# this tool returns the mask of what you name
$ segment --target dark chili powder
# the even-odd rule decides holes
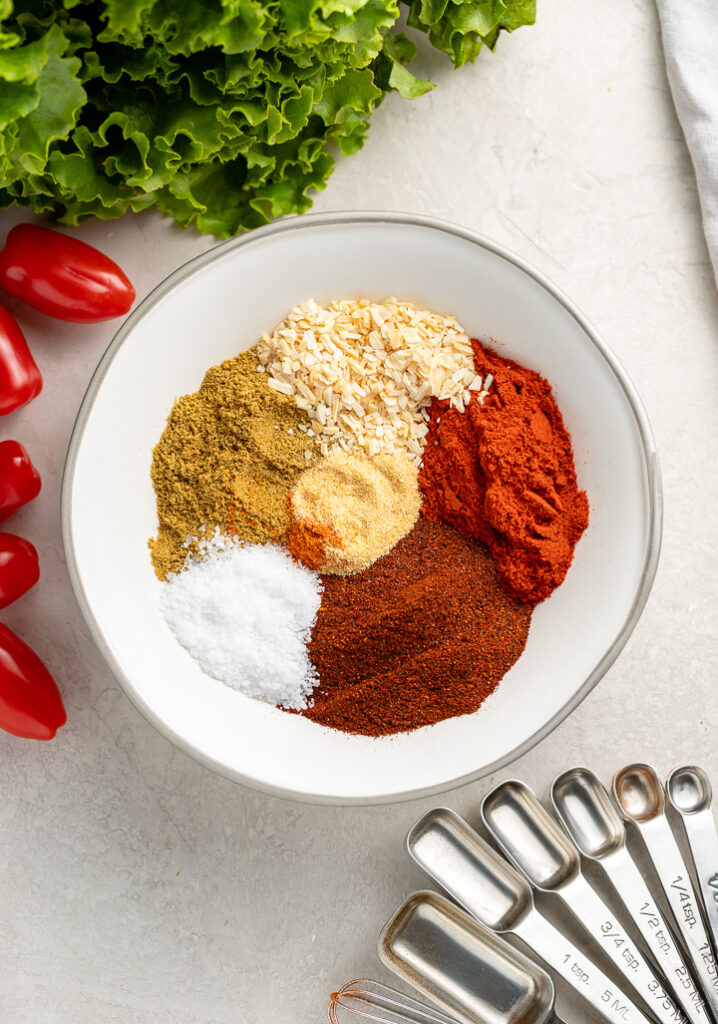
[[[574,547],[588,524],[588,502],[585,492],[578,488],[571,441],[549,385],[545,378],[473,340],[476,372],[483,377],[494,376],[483,406],[475,396],[463,413],[437,400],[430,406],[430,422],[419,480],[423,498],[422,514],[431,520],[448,522],[462,532],[485,543],[496,561],[499,576],[514,597],[532,606],[544,600],[564,579],[573,558]]]
[[[494,562],[485,547],[443,523],[420,519],[409,535],[368,569],[353,577],[325,576],[322,602],[308,651],[320,677],[311,706],[301,714],[319,723],[347,732],[376,736],[406,731],[477,710],[521,654],[526,642],[532,610],[509,596],[498,578]]]

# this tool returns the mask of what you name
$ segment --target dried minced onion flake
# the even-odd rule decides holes
[[[418,466],[426,439],[429,406],[433,397],[445,400],[462,412],[473,396],[482,402],[490,384],[476,374],[470,340],[457,320],[392,298],[378,304],[365,300],[339,300],[322,307],[312,299],[294,308],[270,335],[263,335],[258,347],[259,364],[268,375],[269,386],[282,393],[293,395],[299,408],[308,413],[311,424],[305,433],[316,438],[324,455],[334,450],[349,450],[357,446],[370,454],[407,452]]]

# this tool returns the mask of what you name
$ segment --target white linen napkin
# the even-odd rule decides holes
[[[718,283],[718,0],[657,0],[661,24],[668,77],[676,109],[694,165],[707,243]]]

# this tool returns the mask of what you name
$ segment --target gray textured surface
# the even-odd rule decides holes
[[[378,930],[399,899],[423,881],[402,850],[405,830],[432,801],[375,809],[312,808],[256,795],[215,777],[176,751],[138,716],[108,674],[88,637],[69,589],[60,541],[59,494],[62,463],[76,409],[113,326],[60,326],[23,312],[22,321],[47,381],[42,397],[2,426],[30,448],[44,476],[43,496],[7,525],[36,542],[44,565],[42,583],[4,616],[44,657],[62,684],[71,720],[55,742],[44,746],[0,736],[2,868],[0,872],[0,1008],[4,1024],[47,1024],[320,1022],[330,989],[355,975],[379,972],[374,949]],[[621,358],[644,398],[660,446],[665,488],[664,549],[653,594],[632,640],[605,680],[557,732],[510,769],[542,791],[558,769],[583,761],[605,777],[632,758],[652,760],[661,771],[691,759],[718,773],[713,734],[716,652],[716,318],[718,303],[701,231],[691,167],[667,92],[655,13],[649,0],[541,1],[539,24],[502,41],[500,51],[455,74],[433,57],[423,67],[441,82],[439,90],[412,104],[393,98],[378,112],[365,151],[341,165],[315,208],[410,209],[464,222],[509,246],[543,270],[582,307]],[[171,269],[209,244],[150,214],[81,231],[125,265],[143,295]],[[472,818],[491,779],[444,798]],[[20,217],[4,214],[3,230]],[[578,1006],[570,1019],[588,1019]]]

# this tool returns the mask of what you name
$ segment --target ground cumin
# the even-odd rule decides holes
[[[257,349],[253,349],[208,370],[198,391],[176,400],[160,440],[154,449],[151,473],[156,496],[159,527],[157,535],[150,543],[153,566],[158,577],[163,581],[169,572],[181,569],[187,556],[186,540],[218,528],[252,544],[282,540],[288,526],[288,495],[298,476],[319,457],[317,445],[298,426],[309,425],[309,417],[297,408],[294,399],[269,388],[267,375],[257,371]]]
[[[300,713],[321,724],[350,733],[377,736],[412,730],[448,718],[476,711],[523,652],[530,626],[531,608],[511,598],[498,578],[494,562],[485,547],[444,524],[420,518],[413,530],[386,555],[356,577],[325,576],[322,602],[309,644],[309,657],[319,673],[319,682],[312,695],[313,705]]]

